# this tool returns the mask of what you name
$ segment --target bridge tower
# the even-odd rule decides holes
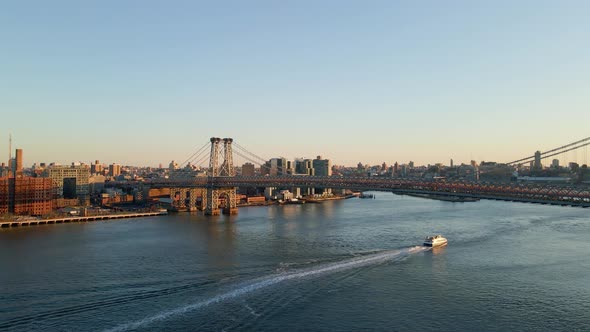
[[[230,177],[235,176],[234,165],[233,166],[232,138],[222,138],[211,137],[211,150],[209,168],[209,177]],[[225,205],[222,213],[232,215],[237,214],[237,202],[236,187],[230,187],[220,188],[216,187],[210,182],[208,183],[205,204],[205,215],[220,215],[219,205],[221,198],[225,198]]]

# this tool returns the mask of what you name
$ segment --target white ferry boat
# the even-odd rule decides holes
[[[436,235],[427,237],[426,238],[424,242],[424,246],[432,247],[443,246],[447,244],[447,239],[443,237],[441,236],[443,235]]]

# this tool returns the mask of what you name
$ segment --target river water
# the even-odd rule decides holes
[[[198,213],[100,222],[40,226],[0,230],[0,330],[15,331],[151,331],[312,330],[319,331],[398,330],[405,331],[590,330],[590,209],[489,201],[454,203],[377,193],[376,199],[354,199],[317,204],[240,208],[238,216],[205,217]],[[418,246],[426,235],[441,233],[450,240],[448,247],[431,250]]]

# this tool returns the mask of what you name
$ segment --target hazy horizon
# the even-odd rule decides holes
[[[590,65],[588,2],[508,1],[485,3],[462,1],[441,2],[355,1],[240,2],[210,3],[147,1],[141,3],[56,1],[52,2],[6,2],[0,12],[0,39],[4,45],[0,57],[0,112],[0,161],[8,161],[8,132],[13,134],[13,148],[23,148],[25,165],[42,162],[118,162],[124,165],[151,166],[166,165],[172,160],[182,162],[212,137],[229,137],[263,158],[324,156],[339,165],[407,163],[411,160],[418,164],[481,161],[507,162],[588,137]],[[587,148],[559,157],[564,161],[587,162]]]

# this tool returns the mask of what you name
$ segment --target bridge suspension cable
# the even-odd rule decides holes
[[[247,154],[258,160],[260,161],[256,162],[257,163],[265,163],[267,160],[251,152],[244,147],[234,142],[234,146],[242,151]]]
[[[181,168],[185,166],[189,163],[200,157],[203,153],[207,151],[210,143],[208,142],[206,143],[194,153],[189,157],[181,164]]]
[[[590,136],[581,140],[561,146],[541,153],[541,159],[543,159],[562,154],[571,151],[590,145]],[[516,164],[523,163],[534,160],[535,156],[534,155],[507,163],[508,164]]]
[[[571,151],[584,147],[590,145],[590,142],[588,142],[582,145],[578,146],[577,146],[561,151],[549,155],[543,156],[540,158],[543,159],[551,157],[565,153]]]
[[[199,166],[204,167],[202,166],[208,167],[209,159],[210,159],[210,155],[208,154],[204,154],[202,157],[195,162],[193,162],[193,165]],[[205,161],[207,164],[204,165]]]
[[[249,150],[242,146],[234,142],[234,146],[238,149],[234,149],[234,153],[235,153],[246,160],[247,161],[252,163],[257,166],[259,166],[261,170],[264,169],[270,172],[271,168],[271,167],[267,166],[266,164],[268,160],[261,157],[249,151]],[[283,166],[282,172],[285,172],[285,166]]]
[[[266,165],[265,166],[266,161],[263,163],[260,162],[255,160],[248,156],[242,153],[242,149],[234,149],[233,153],[243,158],[248,162],[250,162],[257,166],[258,166],[262,169],[270,170],[270,167]]]

